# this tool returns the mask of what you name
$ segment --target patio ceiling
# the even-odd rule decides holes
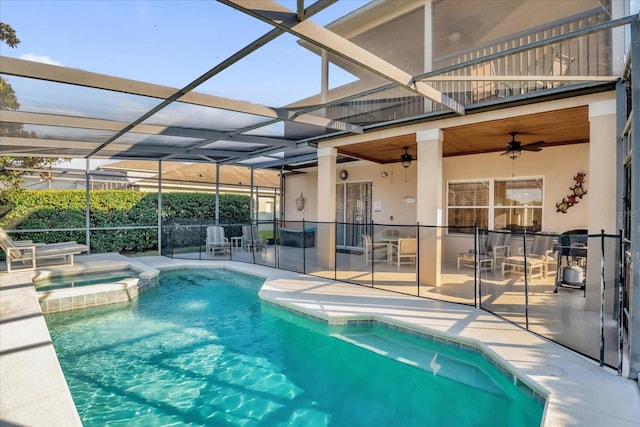
[[[585,106],[535,114],[447,128],[443,129],[443,153],[445,157],[491,152],[503,152],[511,138],[510,133],[517,132],[517,140],[525,144],[540,141],[545,141],[545,147],[589,142],[588,108]],[[408,134],[402,136],[369,141],[338,148],[339,154],[348,157],[367,160],[382,164],[399,162],[404,147],[408,146],[411,154],[417,159],[416,134]]]
[[[423,69],[411,69],[406,59],[424,55],[424,41],[421,37],[413,43],[391,38],[381,38],[375,23],[383,22],[387,32],[402,39],[422,32],[424,13],[420,9],[424,2],[411,0],[375,1],[330,22],[318,24],[312,20],[336,4],[336,0],[320,0],[304,9],[305,1],[270,1],[220,0],[207,5],[215,16],[217,11],[231,8],[266,30],[260,35],[246,30],[237,43],[231,35],[227,44],[240,45],[235,51],[179,87],[107,75],[99,72],[34,62],[7,56],[0,57],[0,76],[10,84],[20,104],[19,108],[4,107],[0,111],[0,156],[34,156],[132,160],[164,160],[244,165],[260,168],[300,167],[315,162],[317,145],[325,139],[364,133],[382,126],[396,126],[429,118],[410,111],[392,120],[373,111],[356,110],[362,106],[379,105],[380,111],[399,110],[408,99],[413,104],[430,103],[438,114],[463,115],[468,108],[437,89],[430,82],[417,79]],[[444,156],[451,156],[503,150],[509,140],[509,132],[519,132],[518,139],[524,143],[543,140],[549,145],[588,142],[588,124],[585,109],[572,109],[562,113],[542,114],[444,130]],[[309,93],[291,93],[290,101],[269,105],[256,99],[242,100],[218,95],[225,83],[221,76],[238,71],[260,50],[266,49],[274,67],[294,67],[295,63],[280,62],[287,49],[295,48],[316,61],[319,77],[307,80],[305,71],[294,74],[302,80],[278,82],[281,96],[287,95],[288,87],[310,89]],[[512,19],[537,3],[515,0],[506,8],[473,7],[460,9],[455,1],[434,1],[434,10],[452,19],[452,25],[444,27],[439,20],[434,27],[434,47],[447,55],[452,48],[452,34],[461,41],[496,37],[492,32],[500,19]],[[405,145],[416,156],[415,134],[366,142],[338,149],[342,159],[359,158],[381,163],[397,162]],[[335,66],[351,76],[346,83],[332,85],[318,70]],[[255,93],[270,83],[268,70],[252,71]],[[491,15],[491,25],[483,27],[461,23],[485,22],[487,13]],[[598,2],[586,1],[578,5],[585,10]],[[22,131],[12,133],[4,130],[18,126]],[[271,47],[281,38],[284,47]],[[328,61],[320,67],[321,57]]]

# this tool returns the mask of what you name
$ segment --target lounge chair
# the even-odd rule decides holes
[[[37,266],[37,261],[47,259],[61,259],[61,264],[73,265],[74,261],[74,255],[89,251],[89,246],[72,241],[48,244],[40,243],[35,243],[31,241],[14,241],[9,236],[1,227],[0,230],[0,246],[6,254],[7,272],[14,270],[13,263],[20,262],[27,267],[20,270],[34,270]]]
[[[208,254],[210,251],[213,256],[217,252],[226,253],[230,253],[231,244],[225,234],[223,226],[207,226],[206,246],[206,250]]]
[[[399,270],[401,264],[415,264],[417,257],[417,238],[399,238],[396,244],[392,244],[393,254],[395,258],[395,262]]]
[[[266,241],[259,235],[258,230],[256,225],[247,225],[242,227],[243,245],[247,251],[251,251],[253,249],[262,250],[266,250]]]
[[[365,262],[367,264],[371,262],[376,262],[383,261],[389,263],[391,259],[390,254],[390,244],[387,242],[372,242],[371,237],[367,234],[363,234],[363,239]]]
[[[502,264],[502,275],[508,272],[524,273],[525,269],[529,278],[542,277],[546,278],[550,272],[555,272],[555,269],[550,269],[548,265],[552,264],[557,265],[557,261],[553,254],[553,247],[558,237],[553,235],[535,234],[531,247],[527,253],[526,264],[524,255],[506,257]]]

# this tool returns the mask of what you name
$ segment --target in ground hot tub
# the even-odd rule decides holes
[[[141,293],[157,284],[157,272],[141,272],[129,267],[112,270],[86,271],[69,275],[52,275],[44,277],[35,277],[34,284],[43,314],[48,313],[79,309],[87,307],[126,302],[136,298]]]

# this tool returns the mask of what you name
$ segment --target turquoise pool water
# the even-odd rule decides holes
[[[111,307],[100,307],[46,316],[55,347],[84,426],[118,425],[135,426],[166,425],[254,426],[511,426],[539,426],[542,414],[542,405],[530,399],[492,365],[478,355],[460,349],[402,334],[377,326],[331,328],[325,324],[261,303],[257,295],[261,280],[249,276],[216,270],[197,269],[161,273],[159,286],[142,295],[138,301]]]

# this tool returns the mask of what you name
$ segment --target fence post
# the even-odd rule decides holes
[[[337,250],[338,234],[338,223],[336,218],[334,221],[334,274],[334,280],[338,281],[337,280],[337,264],[338,254]]]
[[[622,370],[623,348],[623,315],[622,311],[624,306],[623,300],[624,278],[624,271],[625,267],[624,262],[624,246],[623,231],[621,228],[618,235],[619,243],[619,258],[618,263],[619,267],[618,274],[619,272],[618,287],[618,329],[618,356],[617,375],[621,377]]]
[[[605,266],[604,262],[605,244],[605,238],[604,229],[601,229],[600,242],[601,249],[600,260],[600,265],[601,269],[600,274],[600,351],[599,364],[601,368],[604,364],[604,327],[605,305]]]
[[[254,264],[256,263],[255,254],[255,240],[256,236],[254,236],[253,231],[253,227],[254,223],[252,218],[250,218],[249,222],[250,226],[251,248],[253,263]],[[251,186],[251,189],[253,193],[253,186]],[[250,202],[253,198],[253,194],[250,200]],[[256,223],[256,231],[257,229],[257,221]]]
[[[479,236],[477,223],[474,223],[474,284],[474,306],[479,309],[479,301],[481,301],[481,287],[478,283],[478,271],[477,269],[479,265],[478,253],[479,241]]]
[[[420,296],[420,226],[418,220],[416,223],[416,277],[417,295]],[[436,234],[439,231],[436,225]],[[391,256],[392,258],[392,253]]]
[[[206,237],[206,232],[203,236],[203,224],[202,222],[203,218],[202,215],[199,219],[199,240],[198,238],[199,246],[199,255],[198,259],[202,261],[202,241],[203,237],[207,238]],[[206,250],[206,244],[205,246],[205,252]]]
[[[525,304],[525,329],[529,331],[528,312],[528,275],[527,273],[528,269],[528,265],[526,245],[526,227],[523,231],[523,245],[524,267],[524,282]]]
[[[374,224],[372,220],[370,229],[371,233],[370,237],[372,245],[371,250],[371,288],[375,287],[374,282],[375,257],[375,252],[373,244],[374,240],[374,234],[375,236],[374,229]],[[366,252],[367,248],[365,248]]]
[[[274,258],[274,263],[277,269],[279,269],[279,248],[280,250],[278,243],[279,232],[277,220],[276,216],[274,214],[272,232],[273,238]]]
[[[306,251],[304,237],[304,230],[306,229],[305,224],[305,220],[303,217],[302,222],[302,239],[303,259],[303,274],[306,274]]]

